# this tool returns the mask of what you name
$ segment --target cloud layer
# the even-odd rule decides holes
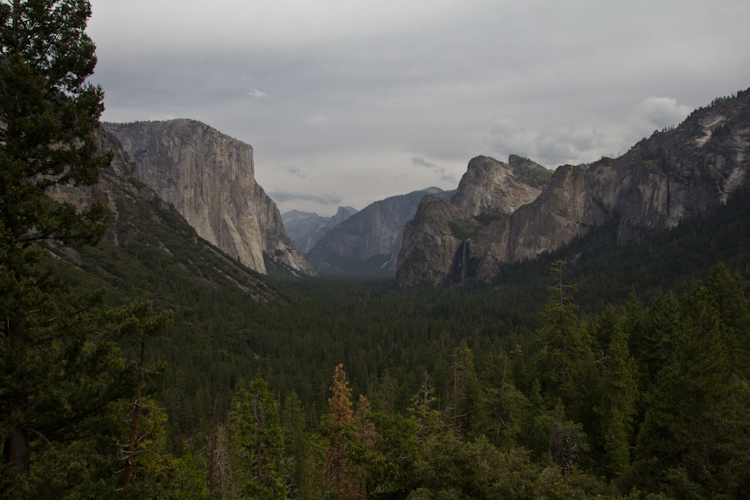
[[[611,2],[572,0],[568,2],[420,0],[290,0],[247,2],[243,0],[92,0],[93,14],[88,31],[97,44],[99,60],[94,80],[106,89],[104,120],[125,121],[186,117],[197,119],[254,146],[257,179],[284,210],[297,209],[333,215],[339,202],[361,209],[371,201],[435,185],[444,189],[455,188],[471,157],[482,154],[504,160],[513,152],[552,168],[565,163],[581,163],[622,152],[653,130],[678,123],[690,110],[711,100],[750,85],[749,29],[750,3],[731,0],[709,2],[686,0]]]

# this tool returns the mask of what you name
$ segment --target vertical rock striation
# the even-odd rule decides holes
[[[205,124],[192,120],[180,119],[160,122],[138,122],[126,124],[104,123],[103,128],[118,138],[125,150],[135,161],[138,171],[138,178],[156,192],[160,198],[174,206],[200,236],[234,257],[247,266],[261,273],[266,274],[264,255],[300,274],[315,274],[302,255],[294,246],[284,230],[279,211],[275,204],[254,180],[253,150],[251,146],[221,133]]]

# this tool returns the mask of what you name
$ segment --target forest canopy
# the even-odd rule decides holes
[[[0,427],[2,450],[0,493],[1,498],[196,498],[401,499],[484,498],[741,499],[750,496],[750,254],[750,199],[744,191],[716,210],[637,245],[617,247],[615,226],[605,225],[536,260],[505,266],[492,284],[469,280],[451,291],[425,287],[399,291],[391,281],[278,278],[258,302],[240,286],[225,287],[190,274],[217,271],[217,282],[237,284],[226,272],[253,273],[185,229],[184,221],[159,203],[120,203],[118,217],[137,217],[139,233],[107,240],[108,212],[99,201],[84,206],[51,198],[50,193],[61,186],[92,187],[111,162],[111,153],[99,151],[95,137],[103,105],[103,90],[87,82],[96,64],[94,45],[84,31],[91,12],[86,0],[0,0],[0,319]]]

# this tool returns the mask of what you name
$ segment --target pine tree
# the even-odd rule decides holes
[[[358,489],[355,479],[356,468],[349,455],[349,447],[354,438],[354,414],[352,410],[351,393],[342,364],[338,364],[335,369],[333,384],[331,388],[332,396],[328,401],[329,405],[329,413],[327,423],[331,428],[327,430],[329,444],[326,454],[324,479],[329,488],[334,489],[341,498],[348,499],[356,498]]]
[[[85,83],[95,67],[94,45],[84,31],[91,10],[86,0],[18,0],[0,3],[0,315],[2,319],[0,347],[2,381],[0,427],[4,444],[4,459],[18,475],[29,475],[32,455],[40,444],[45,447],[81,426],[84,417],[92,415],[116,398],[112,372],[122,368],[106,317],[96,311],[104,296],[100,293],[73,295],[45,264],[46,253],[40,243],[91,244],[101,238],[106,227],[106,211],[99,202],[81,210],[69,203],[53,203],[47,192],[60,184],[90,185],[96,182],[100,169],[108,166],[111,156],[98,154],[93,135],[103,108],[101,88]]]
[[[241,489],[252,498],[272,498],[283,499],[287,497],[286,477],[289,466],[285,453],[283,437],[277,406],[263,379],[258,379],[250,383],[247,390],[240,391],[233,415],[240,448],[242,452],[241,464],[246,477]]]
[[[282,422],[286,452],[290,460],[291,498],[308,499],[313,498],[314,492],[313,474],[315,466],[312,455],[312,448],[309,437],[305,430],[306,415],[299,398],[295,392],[291,392],[286,398],[282,410]]]
[[[636,403],[638,392],[636,377],[636,362],[629,354],[627,334],[615,324],[612,333],[612,338],[606,353],[606,365],[604,369],[602,387],[603,397],[596,411],[602,417],[601,432],[604,442],[606,467],[610,477],[619,476],[629,468],[630,462],[630,447],[633,430],[633,417],[636,412]]]
[[[413,396],[411,405],[408,410],[412,417],[418,424],[417,438],[419,443],[423,443],[426,437],[438,431],[441,426],[440,417],[440,413],[435,407],[437,403],[433,388],[429,386],[427,373],[425,373],[425,378],[418,394]]]
[[[474,369],[473,354],[466,341],[462,340],[458,347],[454,350],[451,371],[451,386],[449,390],[448,405],[446,413],[446,422],[450,427],[454,437],[462,437],[473,430],[479,415],[482,396],[479,382]]]
[[[649,380],[654,381],[659,380],[659,375],[674,354],[675,345],[681,326],[681,314],[679,302],[673,293],[669,292],[658,297],[646,314],[644,319],[638,344],[639,348],[637,358],[643,361],[644,365],[648,370]]]
[[[547,382],[545,390],[550,401],[550,407],[555,407],[558,399],[564,408],[569,401],[574,388],[576,374],[581,370],[580,359],[590,353],[590,347],[583,342],[579,321],[575,312],[578,308],[573,302],[569,291],[576,291],[576,285],[565,284],[563,280],[563,270],[566,264],[564,261],[557,261],[550,272],[557,277],[557,284],[549,287],[550,298],[542,314],[544,321],[542,332],[543,350],[545,354],[545,362]]]
[[[721,440],[718,431],[720,422],[725,420],[729,404],[736,389],[730,383],[730,365],[721,330],[721,325],[713,299],[706,288],[698,283],[680,305],[680,324],[675,337],[673,354],[667,361],[652,392],[648,397],[649,408],[639,435],[639,455],[642,470],[638,473],[642,477],[663,478],[667,471],[682,471],[689,482],[700,481],[700,476],[712,468],[710,463],[716,455],[716,444]]]
[[[719,263],[715,268],[707,287],[713,298],[718,312],[729,354],[733,367],[746,377],[750,374],[750,313],[746,302],[736,282],[730,275],[723,263]]]

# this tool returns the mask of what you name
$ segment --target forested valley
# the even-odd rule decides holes
[[[469,279],[451,290],[428,286],[399,289],[393,281],[293,277],[268,259],[268,276],[259,275],[203,239],[169,206],[135,180],[109,171],[115,154],[100,148],[97,137],[104,90],[87,82],[95,67],[94,44],[85,32],[91,6],[84,0],[0,1],[0,370],[0,497],[17,499],[166,498],[203,499],[537,499],[742,499],[750,496],[750,192],[739,190],[718,208],[628,246],[617,246],[617,221],[594,228],[588,234],[534,260],[506,265],[490,284]],[[116,193],[108,207],[94,197],[84,204],[51,195],[67,185],[84,190],[105,181]]]
[[[174,251],[180,244],[144,220],[143,239],[118,248],[105,238],[96,247],[74,246],[82,264],[53,258],[57,273],[79,288],[104,289],[111,307],[132,303],[134,296],[173,314],[173,324],[146,339],[144,396],[149,398],[139,425],[135,477],[127,495],[202,498],[518,498],[663,498],[743,498],[748,484],[748,416],[750,256],[750,198],[742,194],[708,217],[695,219],[639,244],[617,247],[615,225],[605,226],[540,259],[508,266],[493,284],[470,281],[452,291],[426,287],[399,291],[391,280],[299,279],[276,274],[277,300],[258,304],[235,286],[216,291],[181,278],[173,256],[156,245],[159,240]],[[95,444],[101,448],[56,448],[90,465],[92,455],[111,463],[110,475],[98,478],[100,491],[114,491],[121,487],[114,442],[127,443],[127,398],[105,413],[121,435]],[[140,342],[120,342],[121,353],[134,367],[140,358]],[[100,470],[84,467],[80,489],[93,488]],[[59,490],[46,488],[52,498],[64,497],[68,483]],[[76,441],[68,446],[95,446],[91,441]],[[132,392],[138,379],[131,367]]]

